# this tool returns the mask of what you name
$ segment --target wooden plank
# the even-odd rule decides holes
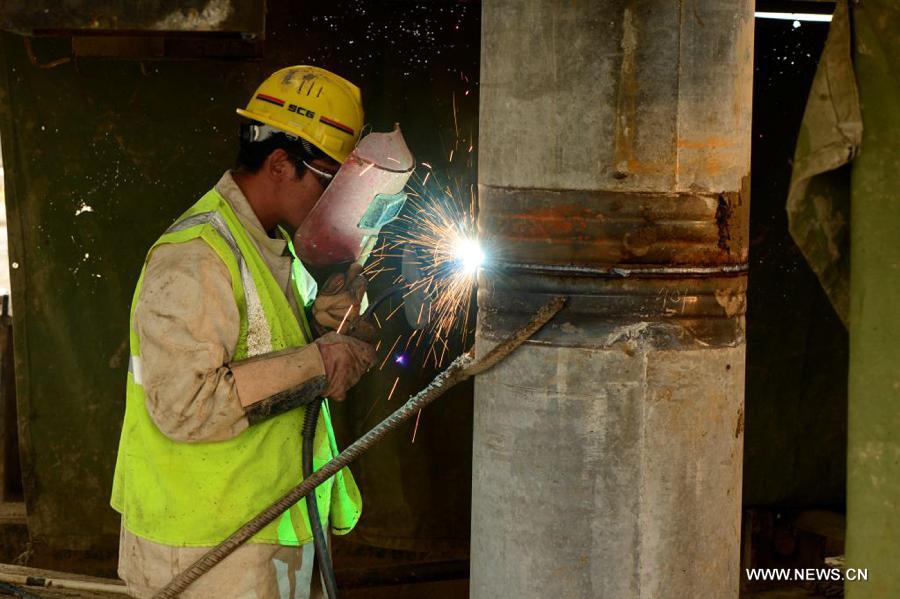
[[[53,598],[88,598],[109,599],[116,598],[121,599],[125,594],[125,584],[119,580],[86,576],[77,574],[32,568],[10,564],[0,564],[0,580],[26,589],[42,597]],[[50,579],[61,584],[71,583],[84,588],[78,589],[71,589],[52,586],[48,587],[25,585],[25,579],[30,577],[36,579]]]

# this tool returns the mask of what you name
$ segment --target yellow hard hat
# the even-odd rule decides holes
[[[355,146],[360,136],[364,118],[360,89],[343,78],[323,69],[311,66],[300,65],[284,68],[272,74],[259,86],[245,109],[237,109],[238,114],[299,137],[309,142],[342,164]]]

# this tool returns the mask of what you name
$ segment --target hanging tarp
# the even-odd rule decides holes
[[[819,279],[837,313],[846,325],[848,317],[849,285],[849,226],[850,204],[849,170],[840,168],[853,159],[858,149],[862,133],[862,125],[857,88],[851,58],[850,23],[846,0],[837,4],[826,43],[808,99],[795,151],[793,170],[787,205],[790,232]]]

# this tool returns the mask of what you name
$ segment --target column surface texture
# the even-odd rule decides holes
[[[732,597],[738,596],[745,341],[745,309],[754,6],[745,0],[563,2],[487,0],[483,2],[478,223],[489,261],[479,274],[477,348],[480,353],[524,322],[549,296],[568,295],[565,311],[507,360],[475,381],[471,596],[478,599],[502,597],[576,597],[593,598]]]

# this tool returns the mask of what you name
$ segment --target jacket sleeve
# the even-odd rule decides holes
[[[154,250],[146,266],[143,283],[134,314],[134,326],[140,340],[143,384],[148,412],[160,431],[174,440],[186,442],[218,441],[230,439],[247,428],[248,423],[236,392],[234,380],[227,363],[237,344],[240,328],[240,317],[232,290],[230,273],[225,265],[204,241],[197,239],[178,244],[163,244]]]
[[[141,346],[142,375],[148,413],[162,433],[176,441],[189,442],[223,441],[235,437],[249,426],[248,414],[269,399],[263,406],[272,416],[297,406],[291,397],[278,398],[282,392],[325,380],[325,371],[320,352],[315,344],[263,355],[230,365],[240,335],[240,316],[233,294],[230,274],[226,266],[206,243],[198,239],[183,243],[157,246],[147,264],[134,318]],[[273,405],[283,399],[281,407]]]

